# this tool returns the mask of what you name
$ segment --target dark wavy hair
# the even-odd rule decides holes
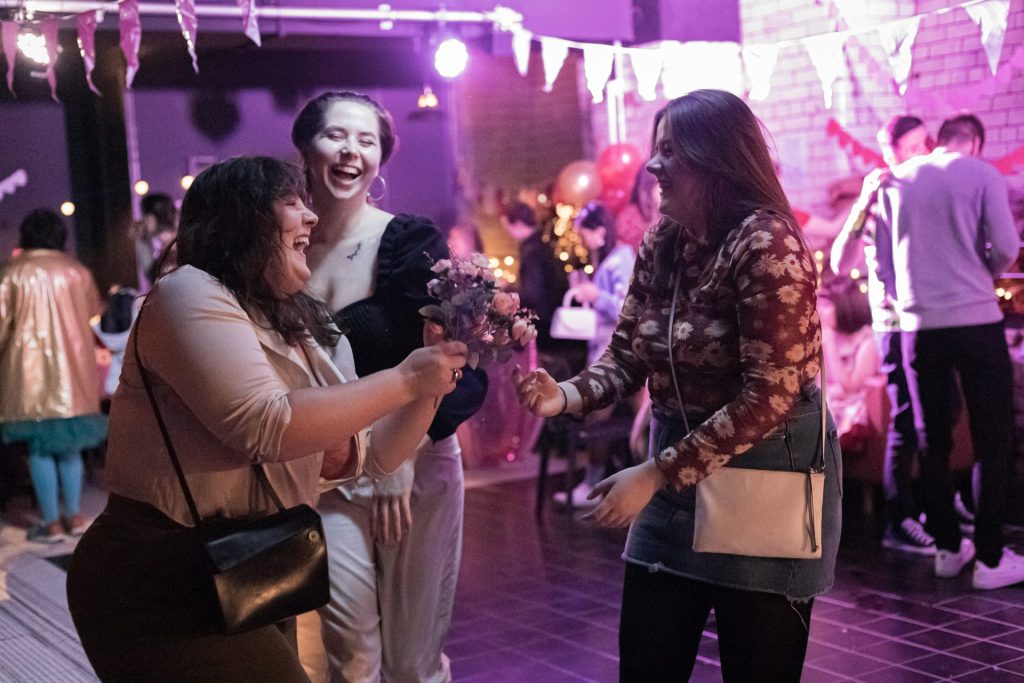
[[[67,229],[62,219],[56,212],[46,208],[37,208],[29,213],[22,221],[19,232],[19,246],[23,249],[45,249],[60,250],[64,249],[67,237]]]
[[[281,335],[292,346],[312,337],[321,345],[335,346],[340,336],[325,303],[303,292],[280,298],[275,295],[264,274],[268,264],[282,246],[282,228],[273,208],[276,200],[294,196],[307,199],[306,183],[301,168],[272,158],[259,156],[241,156],[211,166],[198,175],[186,194],[182,203],[177,244],[178,267],[190,265],[213,276],[231,291],[245,310],[262,318],[261,322]]]
[[[652,151],[656,143],[658,127],[664,119],[667,123],[672,152],[691,173],[700,190],[698,213],[706,220],[708,240],[713,244],[718,244],[749,215],[756,210],[768,210],[798,224],[776,174],[760,122],[742,99],[724,90],[701,89],[672,100],[655,115]],[[668,262],[659,264],[670,269],[678,254],[665,253]],[[683,248],[685,240],[677,240],[677,251]]]
[[[590,201],[582,208],[576,220],[578,227],[594,230],[601,227],[605,227],[605,243],[599,251],[591,261],[596,264],[602,261],[615,247],[617,243],[617,230],[615,218],[605,205],[596,201]]]
[[[308,101],[299,112],[293,124],[291,138],[293,145],[301,152],[307,151],[315,137],[324,128],[324,116],[328,108],[336,102],[354,102],[365,106],[372,110],[377,117],[380,129],[381,167],[387,162],[397,148],[398,140],[393,120],[389,112],[369,96],[351,91],[327,91]]]

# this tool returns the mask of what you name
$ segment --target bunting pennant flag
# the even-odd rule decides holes
[[[841,148],[849,150],[854,156],[859,158],[867,164],[882,168],[886,165],[884,159],[880,153],[862,143],[855,138],[834,118],[830,118],[826,126],[826,135],[837,140]]]
[[[749,86],[749,96],[751,100],[762,101],[766,99],[771,89],[771,80],[779,53],[779,46],[771,44],[757,44],[743,47],[741,52]]]
[[[76,20],[78,37],[77,41],[84,65],[86,78],[89,89],[97,95],[102,95],[93,82],[92,73],[95,67],[95,32],[97,24],[97,13],[89,11],[78,15]]]
[[[664,41],[661,46],[663,53],[662,88],[666,97],[675,98],[697,89],[706,88],[715,88],[728,91],[741,96],[745,90],[745,82],[739,44],[732,42],[692,41],[681,43],[674,41]]]
[[[530,55],[532,35],[529,31],[517,27],[513,29],[512,42],[512,46],[515,64],[520,76],[527,76]]]
[[[602,102],[604,98],[604,89],[611,75],[614,59],[614,51],[610,46],[596,45],[586,45],[583,50],[584,72],[588,89],[592,96],[592,102],[596,104]]]
[[[920,25],[921,17],[918,16],[878,27],[878,35],[891,69],[894,81],[900,95],[904,95],[907,88],[912,59],[912,47]]]
[[[191,58],[194,72],[198,74],[199,70],[195,44],[196,40],[198,24],[195,7],[195,0],[175,0],[176,13],[181,32],[186,44],[188,52]]]
[[[553,38],[544,37],[540,38],[542,58],[545,75],[545,84],[543,88],[544,92],[552,92],[553,86],[568,54],[569,44],[567,41]]]
[[[846,62],[843,47],[849,35],[848,31],[808,38],[803,40],[809,56],[821,82],[825,107],[831,110],[833,102],[833,87],[836,80],[846,73]]]
[[[57,19],[48,19],[41,22],[41,33],[45,41],[46,49],[48,57],[45,74],[45,77],[50,88],[52,98],[55,102],[59,102],[56,91],[56,76],[55,67],[58,55],[58,32],[59,24]]]
[[[261,38],[258,23],[255,0],[236,0],[242,14],[243,31],[250,40],[258,46],[261,46]]]
[[[5,57],[6,65],[6,81],[9,92],[14,96],[15,95],[13,87],[16,55],[17,56],[17,46],[18,24],[14,22],[5,21],[0,23],[0,39]]]
[[[119,7],[119,20],[120,46],[127,62],[125,88],[130,89],[135,76],[139,68],[139,62],[138,53],[141,41],[141,28],[138,5],[138,0],[121,0]]]
[[[987,57],[990,69],[994,76],[997,72],[1006,31],[1009,8],[1009,0],[990,0],[979,4],[966,6],[964,9],[970,17],[981,29],[981,41]]]
[[[1004,175],[1008,175],[1013,172],[1015,166],[1024,166],[1024,146],[1020,146],[1007,155],[993,162],[993,165]]]
[[[657,87],[662,71],[663,65],[661,51],[652,49],[639,49],[629,51],[630,63],[636,79],[638,93],[645,101],[654,101],[657,97]]]

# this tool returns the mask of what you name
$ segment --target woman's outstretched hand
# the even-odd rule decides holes
[[[583,516],[583,520],[592,521],[601,526],[615,528],[628,526],[640,513],[666,481],[653,459],[642,464],[627,468],[614,474],[595,485],[588,498],[592,499],[603,494],[604,498],[596,507]]]
[[[413,392],[420,397],[430,396],[439,397],[450,393],[455,387],[467,359],[467,346],[460,342],[442,342],[429,346],[414,350],[397,368],[411,380]]]
[[[521,367],[516,364],[512,374],[512,381],[515,386],[520,403],[533,414],[542,417],[550,417],[561,414],[566,409],[566,397],[555,381],[544,369],[540,368],[524,375]]]

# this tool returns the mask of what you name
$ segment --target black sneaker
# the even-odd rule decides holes
[[[936,552],[935,539],[926,532],[920,522],[909,517],[902,520],[899,526],[889,525],[883,537],[882,542],[883,547],[894,550],[926,556],[934,556]]]

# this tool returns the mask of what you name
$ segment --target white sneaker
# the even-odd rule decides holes
[[[592,487],[584,482],[577,485],[572,491],[572,504],[574,508],[588,508],[596,506],[600,501],[600,497],[596,498],[592,500],[587,498],[592,491]],[[567,505],[568,497],[565,491],[558,491],[553,494],[553,499],[555,503],[563,507]]]
[[[1024,557],[1014,552],[1008,548],[1004,548],[999,563],[994,567],[989,567],[980,560],[975,563],[972,582],[975,589],[987,590],[996,589],[1012,585],[1024,581]]]
[[[975,547],[970,538],[962,538],[959,552],[937,549],[935,557],[935,576],[942,578],[952,578],[958,576],[964,567],[975,558]]]

